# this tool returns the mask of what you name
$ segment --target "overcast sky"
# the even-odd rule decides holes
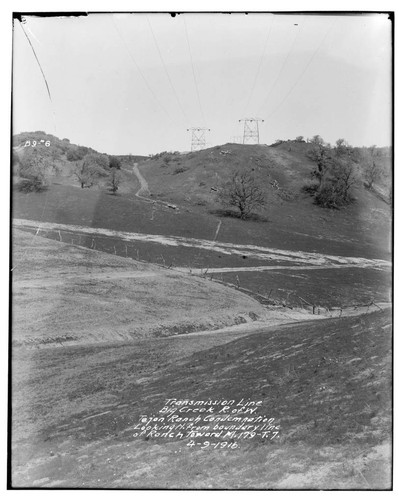
[[[278,15],[248,14],[185,14],[172,17],[168,14],[100,14],[77,18],[59,17],[27,17],[23,26],[41,64],[51,95],[50,100],[41,71],[19,22],[14,20],[13,105],[14,133],[41,130],[109,154],[148,154],[168,150],[189,150],[191,137],[187,129],[191,127],[205,127],[211,129],[207,136],[208,145],[224,144],[243,134],[239,120],[248,117],[258,117],[265,120],[260,127],[260,142],[269,144],[278,139],[289,139],[301,135],[308,137],[318,134],[331,143],[342,137],[354,145],[391,145],[391,23],[385,14],[335,16],[327,15]]]

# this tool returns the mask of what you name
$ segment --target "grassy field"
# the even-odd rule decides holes
[[[169,200],[183,207],[191,207],[201,214],[212,214],[217,216],[222,213],[215,192],[211,189],[220,187],[235,169],[242,168],[254,172],[258,183],[267,192],[267,203],[263,215],[270,222],[257,224],[248,222],[223,220],[227,224],[219,237],[228,241],[240,241],[242,231],[251,242],[253,237],[257,237],[260,244],[285,248],[290,245],[294,248],[328,252],[326,248],[331,248],[331,252],[344,253],[362,251],[367,255],[373,249],[385,253],[389,248],[388,236],[390,232],[390,207],[359,184],[354,194],[357,200],[355,204],[339,211],[321,209],[313,204],[311,199],[302,193],[302,186],[309,181],[311,171],[314,167],[306,155],[309,145],[305,143],[290,143],[275,147],[256,145],[228,144],[185,155],[170,155],[171,160],[166,164],[163,157],[147,161],[140,164],[141,171],[147,180],[154,196]],[[272,188],[271,182],[278,182],[279,189]],[[183,172],[176,174],[176,168],[184,168]],[[252,233],[261,233],[256,236]]]
[[[53,241],[16,230],[13,236],[13,299],[12,303],[13,319],[13,345],[39,345],[78,343],[114,342],[151,336],[165,336],[204,330],[210,330],[253,321],[257,318],[275,322],[288,322],[280,312],[265,311],[257,301],[234,290],[210,281],[128,259]]]
[[[355,193],[358,202],[341,211],[317,208],[301,189],[312,167],[306,155],[306,143],[271,147],[228,144],[194,153],[154,157],[150,159],[123,158],[123,184],[116,197],[107,193],[104,186],[80,190],[62,156],[59,172],[46,192],[25,194],[13,191],[12,218],[36,221],[12,232],[12,485],[20,487],[287,489],[389,489],[391,482],[391,386],[392,358],[391,311],[366,306],[372,302],[391,302],[391,267],[371,262],[366,268],[360,259],[344,269],[333,266],[339,257],[391,260],[391,206],[360,185]],[[155,417],[170,398],[197,400],[215,399],[259,401],[258,413],[274,419],[281,429],[275,441],[257,434],[251,439],[231,438],[223,449],[175,438],[135,436],[136,424],[145,416]],[[257,218],[243,221],[221,209],[213,191],[238,166],[253,170],[269,196],[266,210]],[[220,243],[261,246],[265,257],[228,252]],[[148,201],[135,196],[141,185],[131,170],[136,159],[149,187]],[[353,317],[327,318],[327,309],[351,307]],[[183,246],[172,237],[197,239],[197,246]],[[62,230],[37,226],[42,222],[70,225]],[[311,269],[297,267],[303,257],[314,263]],[[311,305],[326,308],[320,316],[309,313]],[[160,239],[145,240],[146,235],[170,237],[168,245]],[[135,241],[115,232],[141,233]],[[220,270],[202,277],[197,274],[214,267]],[[270,269],[252,271],[245,269],[268,264]],[[155,201],[160,199],[178,206],[173,209]]]
[[[160,243],[148,243],[137,241],[128,241],[120,237],[92,235],[76,232],[71,225],[71,230],[60,232],[41,227],[40,234],[57,241],[61,238],[64,243],[77,244],[103,252],[153,263],[172,269],[176,268],[192,272],[200,272],[209,279],[228,284],[268,297],[274,302],[300,308],[307,304],[326,308],[364,305],[374,302],[391,302],[391,267],[364,268],[360,262],[357,267],[338,268],[328,263],[326,269],[310,262],[307,267],[306,257],[301,255],[289,257],[285,260],[278,260],[278,254],[271,253],[270,260],[260,260],[245,254],[241,255],[230,255],[200,248],[192,248],[179,245],[170,246]],[[30,234],[35,235],[36,229],[23,227]],[[263,266],[262,270],[244,270],[253,266],[255,268]],[[222,268],[232,268],[231,272],[227,272]],[[221,268],[220,273],[211,270]]]
[[[282,207],[277,207],[279,219],[268,221],[244,221],[211,213],[203,207],[194,207],[188,203],[177,211],[157,204],[155,210],[152,204],[138,199],[132,194],[138,186],[137,178],[131,189],[132,193],[112,196],[100,190],[82,190],[77,187],[65,185],[53,185],[46,193],[14,194],[13,217],[138,233],[214,240],[218,227],[217,241],[243,244],[262,245],[283,250],[315,252],[352,257],[376,258],[390,260],[390,223],[386,204],[377,199],[369,199],[368,211],[362,210],[360,206],[337,212],[319,209],[311,205],[309,200],[294,205],[286,201]],[[355,304],[364,304],[368,301],[385,301],[389,299],[391,283],[389,272],[383,271],[353,269],[348,272],[336,270],[303,271],[294,273],[279,271],[240,273],[239,279],[241,286],[257,293],[269,294],[273,288],[274,300],[283,300],[292,306],[298,306],[298,295],[311,304],[329,307],[344,307]],[[95,248],[110,253],[171,267],[203,268],[216,267],[239,267],[263,265],[264,261],[256,261],[245,256],[231,256],[194,248],[172,247],[155,243],[126,242],[116,238],[103,238],[99,236],[95,240]],[[65,241],[93,248],[93,237],[71,234],[62,233]],[[215,277],[237,285],[236,273]],[[58,232],[47,232],[47,237],[59,239]],[[274,265],[284,265],[283,261],[273,260]],[[147,175],[149,161],[142,171]],[[303,210],[311,210],[305,216]],[[359,220],[355,216],[357,211]]]
[[[378,312],[351,318],[334,319],[271,328],[235,340],[231,335],[188,336],[162,339],[148,339],[111,346],[84,346],[36,350],[21,348],[13,350],[13,485],[49,487],[166,488],[367,489],[386,489],[390,488],[391,431],[391,314]],[[201,400],[210,398],[261,400],[259,412],[275,419],[282,428],[276,441],[256,439],[238,441],[239,447],[233,450],[207,449],[187,446],[189,439],[157,438],[135,438],[133,428],[141,415],[156,415],[168,398]]]
[[[372,302],[391,302],[392,298],[391,293],[392,289],[391,274],[390,270],[383,271],[374,269],[351,268],[345,269],[326,269],[320,270],[316,268],[311,270],[273,270],[261,272],[242,272],[238,274],[234,272],[213,275],[219,280],[233,284],[237,284],[237,275],[241,287],[248,289],[277,301],[279,303],[284,302],[293,307],[301,307],[305,300],[308,304],[329,308],[338,307],[347,307],[368,304]]]
[[[213,240],[220,222],[218,241],[268,246],[277,248],[319,252],[340,255],[388,259],[390,254],[390,210],[381,200],[374,199],[370,193],[364,194],[369,198],[367,206],[355,205],[345,210],[335,211],[320,209],[312,205],[311,201],[305,198],[300,202],[284,202],[268,206],[267,221],[243,221],[239,219],[224,216],[216,204],[201,207],[189,202],[184,202],[178,211],[156,204],[155,211],[152,204],[140,200],[133,195],[136,185],[129,187],[131,192],[113,196],[101,190],[80,189],[76,186],[53,184],[47,192],[24,194],[15,192],[13,196],[12,217],[22,219],[29,219],[113,229],[122,231],[143,232],[150,234],[172,235]],[[141,170],[146,175],[146,167]]]

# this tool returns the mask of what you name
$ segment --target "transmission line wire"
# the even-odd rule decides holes
[[[57,133],[54,106],[51,95],[48,83],[41,65],[37,55],[31,42],[28,35],[23,27],[23,23],[20,21],[20,26],[28,41],[44,79],[48,95],[51,103],[54,123],[55,134]],[[47,207],[48,197],[48,193],[46,190],[45,200],[41,214],[40,219],[38,220],[42,221],[45,212]],[[39,222],[36,232],[33,234],[29,244],[32,244],[36,237],[39,231],[41,226],[41,222]],[[29,250],[28,246],[22,256],[21,261],[23,261],[26,255]],[[15,270],[15,268],[19,266],[19,263],[16,263],[10,270],[11,272]],[[30,29],[31,34],[34,36]]]
[[[178,94],[174,86],[170,76],[163,58],[162,55],[159,45],[156,39],[155,34],[148,16],[146,16],[147,21],[154,41],[156,47],[162,64],[164,70],[166,74],[170,85],[174,93],[176,100],[185,119],[187,123],[188,122],[188,118],[186,113],[182,105],[178,96]]]
[[[270,117],[276,113],[288,98],[302,78],[305,73],[320,50],[326,39],[330,33],[332,29],[336,22],[333,22],[321,41],[317,48],[314,52],[303,70],[295,82],[291,87],[283,99],[273,111],[268,115],[266,119],[270,118]]]
[[[260,72],[266,50],[270,36],[272,27],[275,19],[273,15],[265,41],[263,48],[262,54],[260,59],[255,77],[245,108],[245,116],[249,105],[256,85]]]
[[[185,33],[189,52],[190,58],[193,77],[195,83],[196,91],[197,96],[200,110],[202,119],[203,119],[203,125],[207,124],[206,123],[203,110],[201,103],[200,96],[198,88],[198,85],[195,73],[192,55],[189,39],[186,21],[184,14],[183,16],[183,20],[185,29]]]
[[[111,15],[111,19],[115,29],[133,63],[136,69],[140,75],[149,91],[158,105],[168,117],[170,119],[173,121],[169,113],[168,112],[159,100],[155,93],[151,87],[148,82],[137,63],[123,37],[112,16]]]
[[[274,89],[282,73],[291,54],[297,38],[299,34],[300,30],[298,29],[290,47],[290,48],[286,55],[283,63],[278,74],[273,83],[272,86],[267,93],[266,97],[263,102],[264,103],[260,106],[260,110],[265,105],[269,98],[269,97]]]
[[[48,83],[45,74],[41,65],[38,57],[32,43],[23,26],[23,22],[19,23],[25,36],[26,37],[31,48],[37,63],[39,67],[45,83],[47,91],[51,104],[53,116],[54,126],[55,132],[56,134],[56,124],[54,106],[51,95]]]

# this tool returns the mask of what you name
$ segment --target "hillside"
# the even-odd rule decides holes
[[[170,234],[180,235],[187,231],[184,219],[190,220],[190,237],[202,237],[201,225],[215,227],[222,221],[218,237],[220,241],[231,241],[282,247],[293,247],[313,251],[331,251],[349,255],[353,254],[385,258],[390,256],[391,206],[384,200],[391,184],[391,166],[389,156],[383,156],[385,172],[384,178],[371,190],[366,189],[360,180],[354,191],[356,202],[342,210],[327,210],[314,205],[312,198],[302,191],[302,187],[308,182],[313,165],[307,156],[310,144],[291,141],[272,146],[229,144],[187,154],[173,153],[164,153],[145,159],[138,157],[122,156],[121,182],[117,197],[109,201],[102,193],[107,191],[105,178],[89,190],[56,193],[59,185],[78,187],[79,183],[73,173],[79,161],[68,161],[66,156],[70,148],[76,148],[64,141],[55,140],[55,150],[41,146],[40,152],[51,156],[50,164],[55,168],[49,173],[50,188],[45,198],[54,198],[76,197],[83,203],[93,197],[98,200],[103,198],[111,211],[129,213],[128,206],[139,200],[133,196],[141,188],[137,178],[133,173],[133,164],[137,163],[148,184],[152,201],[168,202],[180,208],[180,215],[170,214],[174,223],[158,224],[152,219],[146,223],[146,232],[162,233],[165,229]],[[260,212],[257,220],[242,221],[228,215],[217,199],[217,191],[234,170],[239,168],[253,172],[260,186],[266,191],[267,199],[265,210]],[[136,215],[146,209],[146,203],[140,202],[130,213],[129,219],[124,222],[120,217],[112,219],[111,226],[107,226],[101,215],[96,215],[94,224],[130,230]],[[36,201],[40,204],[40,194],[28,198],[17,193],[14,198],[16,217],[24,204],[34,220],[42,217],[34,214]],[[14,143],[19,143],[30,134],[14,137]],[[157,204],[157,214],[162,212],[162,207]],[[101,211],[102,201],[96,209]],[[85,209],[81,207],[80,212],[84,215]],[[67,212],[75,210],[72,205]],[[51,216],[55,217],[53,206]]]
[[[28,152],[34,151],[39,159],[44,159],[42,168],[50,185],[54,183],[68,185],[79,186],[78,180],[75,174],[76,169],[85,155],[93,153],[99,155],[104,154],[97,151],[92,148],[72,143],[66,138],[60,139],[52,134],[48,134],[42,131],[37,131],[33,132],[24,132],[13,136],[12,140],[13,152],[13,174],[15,183],[19,181],[18,174],[21,163]],[[112,157],[118,159],[122,168],[135,162],[145,160],[146,156],[136,155],[110,155],[109,158]],[[100,179],[98,183],[93,189],[106,189],[106,180]],[[123,186],[122,191],[131,192]],[[121,172],[122,177],[124,180],[124,173]]]
[[[13,316],[13,346],[27,345],[46,346],[128,341],[151,337],[163,337],[206,330],[215,330],[225,327],[260,321],[258,327],[287,322],[299,318],[307,319],[309,315],[305,313],[293,313],[287,318],[287,313],[271,310],[267,311],[255,300],[232,289],[210,281],[117,256],[53,241],[14,229],[13,240]]]
[[[108,191],[105,174],[93,187],[83,189],[72,171],[83,161],[73,158],[85,151],[64,141],[54,141],[55,147],[38,146],[35,153],[38,165],[44,157],[48,186],[39,192],[23,192],[14,184],[12,210],[12,486],[19,487],[263,489],[386,489],[390,488],[392,336],[391,207],[380,194],[357,183],[354,203],[341,210],[320,208],[302,189],[313,167],[307,155],[308,143],[287,142],[268,147],[229,144],[189,154],[163,153],[150,158],[120,157],[121,186],[115,195]],[[235,168],[252,171],[268,196],[265,209],[244,221],[217,201],[217,191]],[[388,175],[375,188],[388,189]],[[27,147],[14,150],[24,156]]]
[[[19,349],[14,352],[13,451],[13,486],[102,488],[299,489],[390,489],[391,444],[391,319],[389,311],[360,316],[275,327],[236,340],[231,335],[186,336],[126,343],[110,346],[85,346],[50,349]],[[182,437],[152,435],[151,430],[156,424],[143,425],[145,417],[162,417],[160,411],[173,397],[177,400],[224,400],[261,402],[255,414],[263,416],[279,426],[278,438],[257,431],[256,437],[218,440],[198,436],[194,441],[187,436],[187,424],[182,425]],[[180,417],[193,418],[199,413],[184,412],[182,406]],[[223,416],[220,405],[214,405],[214,415]],[[166,418],[162,423],[163,431],[172,425]],[[198,426],[207,422],[200,418]]]
[[[83,146],[73,143],[72,144],[68,138],[61,139],[56,136],[47,133],[43,131],[36,131],[32,132],[23,132],[12,136],[12,147],[21,152],[24,147],[32,146],[34,141],[36,141],[38,147],[44,146],[47,141],[50,143],[48,147],[52,149],[54,157],[59,157],[60,161],[66,160],[66,155],[69,150],[73,150],[79,148],[83,148],[84,152],[99,153],[99,152],[92,148]],[[145,159],[148,157],[141,155],[134,155],[130,154],[128,155],[112,155],[119,158],[123,162],[140,161]]]
[[[338,240],[344,247],[353,248],[359,245],[367,252],[370,247],[385,257],[390,251],[390,246],[386,236],[390,234],[391,218],[391,206],[373,192],[365,188],[360,180],[354,190],[355,203],[341,210],[329,210],[315,206],[312,199],[301,189],[310,179],[310,174],[314,166],[307,156],[311,145],[292,141],[273,146],[228,144],[185,155],[165,154],[158,158],[151,159],[139,164],[142,172],[148,182],[153,197],[169,201],[199,214],[211,214],[224,220],[218,238],[229,240],[227,238],[248,239],[252,242],[256,230],[269,244],[281,246],[281,241],[290,238],[301,240],[307,239],[309,249],[316,250],[323,240],[335,246]],[[248,220],[243,227],[238,220],[235,224],[234,236],[224,234],[224,224],[230,225],[223,209],[217,199],[217,191],[235,169],[243,169],[253,172],[259,185],[266,191],[267,199],[265,210],[260,213],[260,224],[252,224]],[[386,193],[390,182],[391,165],[386,164],[383,181],[377,186]]]

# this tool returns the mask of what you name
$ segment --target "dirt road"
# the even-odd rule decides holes
[[[21,219],[13,219],[13,225],[17,227],[35,229],[65,231],[85,235],[114,237],[129,242],[155,243],[167,246],[195,248],[215,252],[225,255],[237,255],[264,261],[284,261],[296,265],[314,266],[315,269],[321,266],[332,268],[339,267],[353,267],[383,269],[388,269],[392,266],[389,261],[356,257],[337,256],[318,253],[287,250],[250,245],[246,245],[191,238],[118,231],[109,229],[48,222],[44,222]]]
[[[138,179],[140,183],[140,189],[137,191],[136,196],[139,197],[144,197],[149,196],[150,192],[148,184],[146,180],[142,175],[138,167],[138,163],[134,163],[133,170],[134,173]],[[147,196],[142,196],[145,195]]]

